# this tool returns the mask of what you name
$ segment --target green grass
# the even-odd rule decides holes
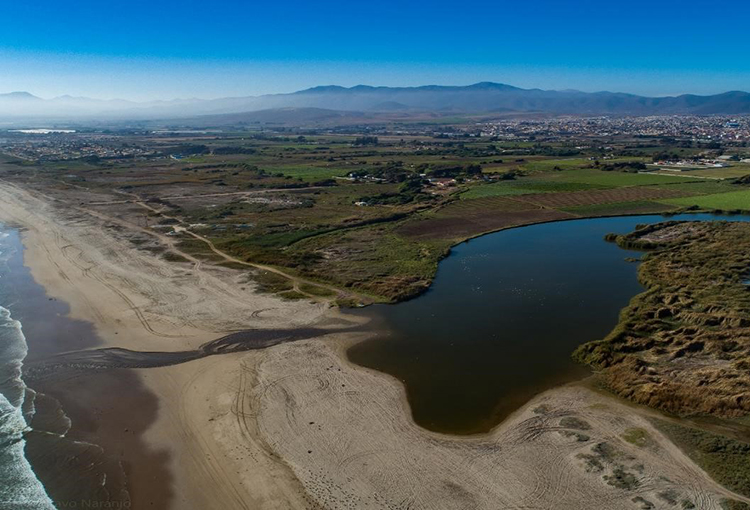
[[[490,184],[478,185],[461,194],[461,199],[484,198],[482,197],[520,195],[532,193],[549,193],[598,189],[608,189],[627,186],[654,185],[689,185],[694,182],[698,184],[705,184],[700,180],[669,176],[631,173],[611,171],[607,172],[595,169],[578,169],[557,171],[534,175],[532,178],[495,182]],[[581,161],[579,160],[549,160],[532,163],[537,165],[563,161]],[[708,185],[719,186],[723,185],[709,183]],[[696,187],[695,192],[701,192]],[[572,162],[567,165],[572,167]]]
[[[214,239],[215,245],[221,249],[227,249],[235,253],[243,248],[282,248],[288,246],[308,237],[312,237],[328,230],[309,230],[299,229],[261,234],[229,236]]]
[[[731,490],[746,496],[750,496],[750,444],[744,443],[731,438],[703,430],[656,419],[651,420],[658,429],[665,434],[693,460],[715,480]]]
[[[436,271],[438,261],[444,253],[448,243],[414,242],[394,233],[393,225],[381,224],[366,228],[359,228],[346,231],[339,231],[304,240],[290,247],[289,255],[312,252],[321,253],[323,257],[304,268],[300,275],[308,278],[331,281],[335,286],[347,288],[387,301],[404,298],[424,290]]]
[[[662,202],[679,206],[696,206],[707,209],[738,210],[750,211],[750,190],[741,190],[732,192],[690,197],[686,197],[662,200]]]
[[[280,292],[278,295],[284,299],[289,300],[298,300],[307,299],[307,296],[294,290],[290,290],[288,291]]]
[[[554,172],[560,169],[564,171],[586,169],[594,165],[594,162],[588,158],[579,158],[548,159],[528,160],[532,158],[527,158],[527,162],[521,163],[521,168],[526,171],[534,173],[539,172]],[[636,162],[645,161],[644,158],[632,157],[625,157],[606,160],[601,160],[600,164],[610,164],[628,162]],[[512,161],[513,158],[506,158]]]
[[[725,182],[713,180],[702,180],[698,181],[690,179],[687,182],[668,184],[661,186],[665,189],[682,192],[686,194],[705,195],[729,192],[741,190],[741,187]]]
[[[330,297],[335,295],[336,293],[332,290],[328,288],[316,285],[305,283],[301,283],[298,288],[303,292],[307,294],[324,297]]]
[[[293,283],[291,280],[273,272],[262,270],[256,270],[251,275],[251,279],[256,282],[257,288],[260,292],[271,293],[278,293],[293,292]]]
[[[551,159],[531,161],[527,161],[521,164],[521,166],[525,171],[532,172],[548,172],[555,171],[555,167],[558,167],[563,170],[578,169],[592,164],[594,163],[586,158],[568,158],[566,159]],[[515,158],[506,158],[510,160]]]
[[[168,261],[171,262],[190,262],[188,259],[178,253],[172,251],[168,251],[163,254],[163,258]]]
[[[602,189],[606,187],[583,183],[569,182],[563,182],[536,180],[525,180],[505,181],[475,186],[460,195],[461,199],[466,199],[483,198],[497,196],[508,196],[538,193],[550,193],[568,191],[577,191],[591,189]]]
[[[750,505],[739,501],[726,499],[722,499],[720,503],[722,510],[750,510]]]
[[[605,187],[614,187],[679,183],[689,182],[696,180],[682,177],[676,177],[665,175],[659,175],[610,171],[605,171],[594,169],[578,169],[547,174],[543,178],[547,180],[558,182],[577,183],[593,185]]]
[[[345,176],[349,171],[341,168],[328,167],[306,166],[275,166],[266,168],[266,171],[270,173],[280,173],[293,178],[299,178],[304,181],[313,182],[332,178],[338,176]]]
[[[629,443],[630,443],[639,447],[644,447],[649,445],[653,443],[653,441],[645,429],[639,428],[629,428],[622,434],[622,438]]]

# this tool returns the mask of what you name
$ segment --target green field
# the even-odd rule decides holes
[[[690,179],[679,183],[667,184],[663,185],[668,189],[681,192],[692,195],[709,195],[736,191],[740,188],[725,181],[711,180],[694,180]]]
[[[677,206],[651,201],[632,201],[630,202],[622,202],[581,206],[560,209],[564,211],[585,216],[604,216],[628,214],[660,213],[669,211],[677,208]]]
[[[551,180],[547,181],[541,180],[525,180],[507,181],[503,181],[474,187],[461,194],[461,199],[471,199],[498,196],[507,196],[537,193],[550,193],[568,191],[577,191],[591,189],[602,189],[607,187],[583,183],[573,182],[564,182]]]
[[[577,169],[592,165],[592,161],[587,158],[569,158],[567,159],[548,159],[529,161],[522,164],[522,170],[529,172],[550,172],[555,171],[556,167],[563,170],[568,170]]]
[[[612,171],[603,171],[595,169],[579,169],[553,173],[538,177],[557,182],[579,183],[607,187],[650,185],[678,183],[696,181],[696,179],[663,175],[659,175],[636,173],[631,173]]]
[[[750,211],[750,190],[743,190],[724,193],[690,197],[662,200],[665,203],[681,206],[696,206],[707,209],[738,210]]]
[[[590,169],[596,162],[588,158],[541,159],[531,156],[525,162],[521,163],[521,167],[524,171],[532,173],[545,172],[552,172],[564,170]],[[642,158],[637,158],[625,157],[623,158],[615,158],[602,161],[599,163],[608,164],[646,161]]]

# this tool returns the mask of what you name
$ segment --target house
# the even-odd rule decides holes
[[[456,182],[455,178],[431,178],[427,180],[433,185],[441,187],[445,187],[454,186]]]

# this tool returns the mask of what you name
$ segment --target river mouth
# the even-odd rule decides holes
[[[464,435],[487,432],[539,392],[586,377],[591,371],[573,362],[571,354],[579,345],[605,337],[617,324],[620,310],[643,289],[637,279],[637,263],[625,260],[640,257],[640,252],[625,250],[603,240],[606,233],[629,233],[639,224],[665,221],[663,216],[652,215],[573,220],[527,226],[486,235],[454,247],[450,256],[441,262],[431,290],[416,299],[394,305],[377,305],[357,313],[370,317],[379,332],[374,338],[350,347],[347,357],[356,364],[388,373],[404,383],[414,422],[434,432]],[[669,217],[673,220],[749,220],[745,217],[692,214]]]
[[[67,352],[87,352],[101,343],[93,324],[70,318],[68,304],[48,296],[44,287],[35,281],[24,261],[24,247],[18,230],[0,224],[0,372],[3,376],[9,367],[14,369],[12,385],[0,384],[0,404],[6,403],[0,425],[0,489],[0,508],[123,508],[152,506],[165,509],[172,496],[168,453],[148,447],[140,437],[156,418],[158,402],[132,370],[87,370],[57,366],[43,377],[37,377],[29,368]],[[8,401],[17,408],[18,424],[11,428],[4,426]]]

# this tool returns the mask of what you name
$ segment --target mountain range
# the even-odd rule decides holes
[[[0,120],[44,118],[79,120],[85,119],[142,120],[193,118],[210,115],[214,120],[223,115],[231,115],[236,119],[240,113],[265,112],[261,114],[247,115],[250,119],[260,117],[272,123],[276,114],[289,120],[291,111],[304,110],[309,120],[320,116],[327,119],[364,117],[386,113],[408,116],[429,113],[440,115],[470,114],[499,115],[538,113],[550,115],[628,115],[637,116],[683,114],[706,115],[722,114],[731,115],[750,114],[750,93],[737,91],[705,96],[689,94],[665,97],[648,97],[624,93],[525,89],[499,83],[484,82],[466,86],[377,87],[361,85],[352,87],[320,86],[292,93],[213,99],[180,99],[168,101],[137,102],[124,100],[101,100],[82,97],[63,96],[52,99],[43,99],[26,92],[0,93]]]

